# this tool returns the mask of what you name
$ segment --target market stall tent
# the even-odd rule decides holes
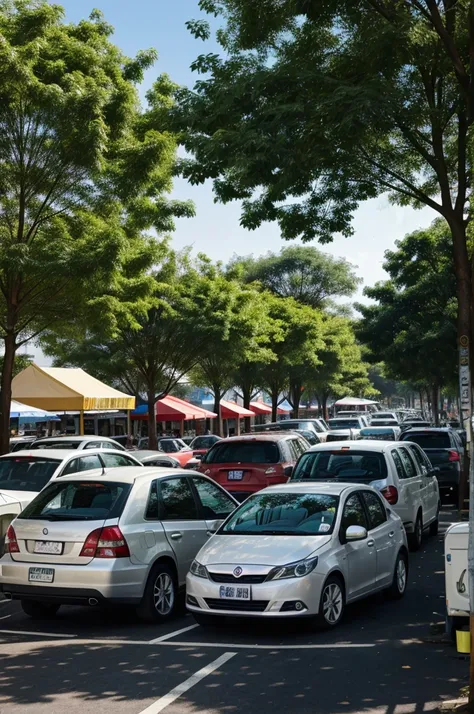
[[[27,422],[50,421],[57,421],[60,419],[56,414],[24,404],[12,399],[10,409],[10,419],[19,418],[20,423]]]
[[[200,420],[210,418],[215,418],[216,414],[203,408],[173,396],[169,395],[157,400],[155,404],[155,414],[158,421],[171,421]],[[148,419],[148,409],[147,405],[142,405],[133,411],[131,415],[133,419]]]
[[[129,411],[135,408],[135,397],[123,393],[103,383],[79,368],[59,368],[41,367],[33,363],[13,378],[12,385],[12,398],[37,408],[57,412],[77,410],[80,415],[80,433],[84,434],[84,411],[95,410],[109,410],[121,409]]]

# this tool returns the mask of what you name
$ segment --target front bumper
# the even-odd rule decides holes
[[[228,600],[220,598],[220,588],[224,585],[208,579],[200,578],[188,573],[186,583],[186,591],[187,595],[186,604],[189,611],[208,615],[236,617],[283,618],[293,617],[316,616],[319,612],[321,592],[325,579],[324,575],[314,571],[308,575],[301,578],[294,578],[255,584],[248,584],[242,583],[242,587],[251,588],[251,601]],[[301,609],[289,609],[290,605],[298,603],[304,604]],[[238,583],[234,581],[227,584],[236,587]]]
[[[142,597],[148,573],[146,565],[134,565],[127,557],[113,560],[97,559],[84,566],[72,565],[41,565],[40,567],[51,567],[54,571],[54,579],[52,583],[29,582],[29,567],[37,567],[38,564],[13,561],[10,555],[6,554],[0,561],[0,591],[13,599],[30,599],[68,604],[86,604],[90,598],[100,601],[134,604],[139,603]]]

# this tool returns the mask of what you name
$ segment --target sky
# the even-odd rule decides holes
[[[113,40],[128,56],[134,56],[138,50],[153,47],[158,51],[159,59],[153,69],[148,70],[140,92],[142,96],[158,74],[166,73],[178,84],[192,87],[197,76],[189,68],[194,59],[202,52],[219,52],[219,47],[213,39],[206,42],[194,39],[185,27],[186,20],[202,17],[212,19],[199,11],[197,0],[55,0],[65,8],[67,20],[76,22],[89,15],[92,9],[97,8],[103,12],[106,20],[116,29]],[[226,261],[234,255],[263,254],[269,251],[277,252],[288,244],[281,239],[277,224],[268,223],[251,232],[239,226],[240,204],[236,202],[224,205],[214,203],[211,182],[198,186],[190,186],[186,181],[177,179],[174,185],[173,198],[193,200],[196,210],[196,217],[191,219],[177,219],[172,245],[178,249],[191,245],[196,252],[204,252],[215,260]],[[413,230],[427,226],[437,215],[428,208],[416,210],[391,205],[385,196],[364,203],[355,213],[353,224],[356,233],[350,238],[335,236],[333,243],[321,249],[337,257],[344,257],[356,267],[356,274],[364,280],[355,299],[361,299],[364,285],[371,285],[387,277],[382,267],[384,252],[394,247],[394,242]]]

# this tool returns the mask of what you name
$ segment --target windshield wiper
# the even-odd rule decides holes
[[[260,535],[300,535],[303,533],[293,530],[278,530],[274,529],[276,530],[265,530],[259,531],[255,534]]]
[[[54,514],[43,514],[45,515],[34,516],[30,516],[26,518],[36,520],[61,521],[88,520],[92,520],[92,518],[87,516],[80,515],[74,516]],[[102,520],[101,518],[97,520]]]

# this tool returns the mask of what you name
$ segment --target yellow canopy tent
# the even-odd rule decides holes
[[[12,398],[32,406],[54,412],[80,410],[80,433],[84,434],[84,411],[93,410],[131,410],[135,408],[135,397],[127,395],[105,384],[78,368],[45,368],[32,364],[13,378],[12,386]]]

